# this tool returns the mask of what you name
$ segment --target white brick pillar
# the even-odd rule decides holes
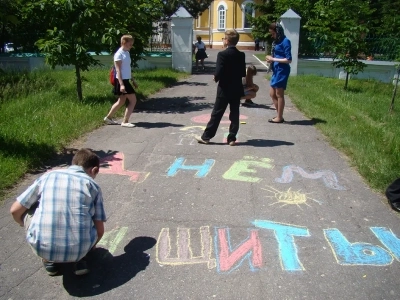
[[[280,18],[280,23],[284,30],[286,37],[290,40],[292,49],[291,53],[292,55],[291,71],[290,76],[297,75],[298,60],[299,44],[300,23],[301,17],[295,13],[292,9],[288,9]]]
[[[172,68],[182,71],[190,73],[192,72],[192,56],[193,34],[193,18],[187,11],[184,7],[180,7],[172,16],[171,26],[172,36]]]

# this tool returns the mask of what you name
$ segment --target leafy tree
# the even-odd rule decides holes
[[[289,9],[291,9],[301,17],[300,23],[299,46],[299,55],[304,56],[315,56],[316,54],[314,42],[309,39],[310,33],[307,27],[303,27],[309,20],[315,17],[314,7],[318,0],[276,0],[275,9],[278,17],[285,13]]]
[[[212,1],[212,0],[178,0],[164,0],[163,3],[163,8],[165,16],[169,17],[178,10],[180,6],[182,6],[195,18],[196,18],[209,7]]]
[[[129,33],[135,36],[135,59],[137,59],[152,30],[151,23],[154,19],[158,19],[162,15],[161,2],[157,0],[140,0],[130,1],[116,0],[112,1],[82,0],[43,0],[39,1],[32,1],[26,4],[29,15],[36,15],[41,16],[41,24],[48,24],[46,36],[36,42],[40,50],[46,54],[46,62],[53,68],[58,65],[62,66],[71,65],[75,67],[77,94],[79,100],[83,100],[81,71],[88,71],[90,67],[101,64],[88,53],[90,51],[98,53],[106,47],[114,50],[119,44],[119,39],[122,34]]]
[[[308,54],[313,51],[313,46],[308,38],[309,34],[308,30],[302,27],[309,19],[313,17],[313,7],[317,0],[277,0],[273,1],[267,0],[263,0],[258,4],[253,4],[253,8],[261,14],[254,18],[250,18],[253,26],[253,33],[254,37],[258,37],[259,39],[267,41],[268,45],[272,43],[272,39],[268,31],[269,25],[273,22],[279,21],[280,16],[286,12],[290,8],[298,14],[301,18],[300,45],[300,54]],[[265,52],[270,52],[267,48]]]
[[[349,74],[356,74],[364,69],[365,64],[359,60],[359,55],[367,51],[367,46],[365,37],[368,32],[369,18],[372,12],[368,5],[365,5],[365,0],[319,0],[315,5],[314,11],[316,15],[314,19],[309,19],[306,26],[314,35],[311,39],[315,42],[321,42],[320,52],[330,53],[334,59],[333,65],[337,68],[343,68],[346,72],[346,79],[344,88],[347,90]]]
[[[0,8],[1,6],[0,15],[0,24],[1,28],[0,39],[0,47],[3,47],[4,43],[9,41],[16,42],[9,39],[12,37],[12,32],[14,28],[19,22],[17,15],[21,5],[20,1],[10,0],[0,0]]]
[[[253,9],[260,14],[256,17],[248,16],[251,23],[253,27],[252,33],[254,37],[267,42],[267,45],[270,45],[272,42],[272,38],[268,31],[269,25],[273,22],[277,21],[277,15],[275,7],[276,1],[262,0],[261,3],[256,3],[252,4]],[[265,50],[267,54],[270,48],[267,46]]]

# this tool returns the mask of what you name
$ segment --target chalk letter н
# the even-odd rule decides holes
[[[297,248],[293,236],[310,236],[308,229],[303,227],[293,226],[274,222],[270,221],[260,220],[255,220],[253,223],[256,227],[273,230],[278,243],[279,248],[279,252],[282,268],[287,271],[294,271],[305,270],[299,259],[297,253]]]
[[[209,172],[214,164],[215,160],[211,159],[206,159],[203,165],[184,165],[185,159],[186,158],[181,157],[176,159],[174,163],[172,164],[168,170],[167,176],[169,177],[174,176],[178,173],[179,170],[193,170],[197,171],[195,175],[195,177],[200,178],[205,177]]]
[[[367,243],[350,243],[343,235],[338,229],[324,229],[324,233],[327,240],[329,242],[336,259],[339,264],[344,265],[374,265],[378,266],[387,265],[391,264],[394,258],[385,250],[381,247]]]

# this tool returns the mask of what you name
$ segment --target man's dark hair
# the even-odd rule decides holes
[[[96,167],[100,167],[100,162],[99,158],[94,152],[87,148],[83,148],[78,151],[77,151],[72,160],[72,165],[77,165],[82,167],[85,169]]]

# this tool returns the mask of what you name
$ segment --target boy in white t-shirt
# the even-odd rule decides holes
[[[111,118],[121,106],[122,107],[128,99],[128,104],[126,107],[123,121],[120,126],[131,128],[136,126],[128,121],[133,111],[137,101],[135,91],[130,82],[130,79],[137,90],[138,86],[132,75],[131,68],[131,63],[130,52],[129,52],[133,45],[134,39],[131,35],[123,35],[121,38],[121,46],[114,55],[114,64],[116,71],[116,78],[114,86],[114,94],[119,96],[118,100],[113,105],[104,120],[107,124],[112,125],[119,124]]]

